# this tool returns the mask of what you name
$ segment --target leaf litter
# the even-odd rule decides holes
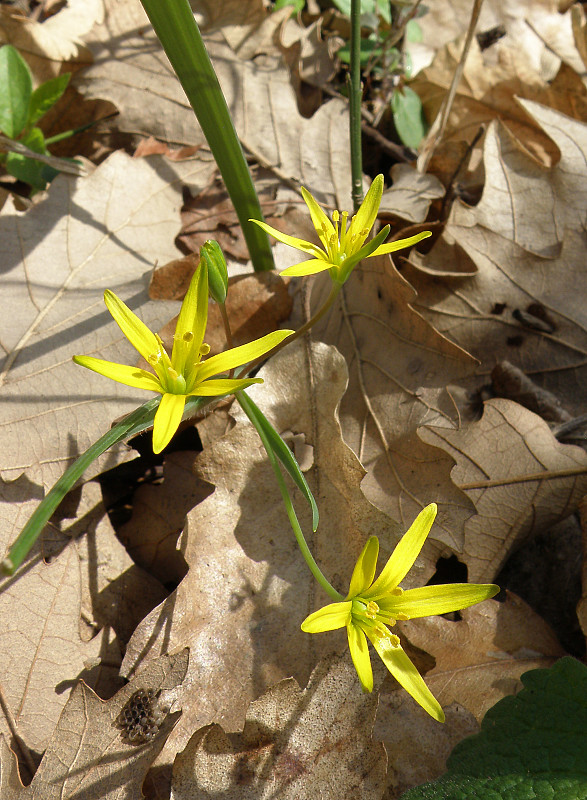
[[[131,555],[122,549],[91,481],[56,516],[19,577],[0,585],[3,667],[2,691],[12,724],[1,718],[0,787],[3,797],[150,797],[266,796],[396,798],[408,787],[439,776],[452,745],[475,729],[488,706],[516,689],[520,675],[530,667],[547,665],[565,652],[544,619],[516,596],[462,612],[461,620],[425,619],[401,624],[402,642],[447,710],[447,727],[434,730],[419,708],[386,678],[381,687],[373,740],[377,695],[361,696],[342,635],[303,636],[298,623],[324,601],[301,565],[262,446],[239,410],[225,406],[190,429],[204,448],[164,455],[160,480],[135,491],[129,520],[116,530]],[[552,396],[571,420],[582,413],[585,315],[576,275],[584,254],[584,93],[580,20],[546,2],[527,1],[502,12],[500,4],[486,3],[482,25],[503,24],[507,35],[498,47],[475,50],[467,66],[466,87],[453,109],[454,140],[442,146],[426,176],[397,165],[381,213],[417,225],[436,210],[475,126],[499,116],[471,157],[460,195],[484,181],[479,204],[456,200],[440,236],[428,254],[368,261],[310,342],[284,351],[263,367],[265,385],[250,392],[278,430],[306,449],[307,476],[321,508],[321,525],[311,544],[322,569],[342,592],[366,537],[378,534],[384,559],[422,505],[437,500],[440,516],[410,578],[420,585],[432,578],[446,556],[459,561],[472,581],[493,579],[514,549],[578,509],[585,491],[587,468],[583,449],[556,441],[554,426],[511,399],[492,399],[492,370],[508,360]],[[57,178],[46,197],[24,213],[7,201],[0,215],[10,268],[2,275],[17,312],[2,330],[6,407],[14,415],[3,429],[1,542],[6,547],[67,461],[132,407],[133,392],[86,376],[84,404],[70,402],[78,388],[71,347],[126,363],[125,345],[98,310],[106,286],[132,299],[148,325],[164,332],[193,263],[177,261],[183,186],[192,193],[194,214],[206,216],[204,195],[217,174],[190,109],[156,44],[139,3],[106,1],[84,22],[72,12],[35,35],[35,77],[45,79],[44,63],[96,59],[75,83],[85,96],[110,101],[121,111],[115,127],[130,135],[154,135],[168,148],[192,146],[187,161],[115,153],[86,179]],[[245,148],[279,180],[305,186],[327,205],[349,208],[345,100],[331,100],[304,118],[300,76],[320,87],[332,66],[317,29],[297,40],[300,23],[251,3],[194,4],[203,15],[205,36]],[[454,41],[466,16],[441,3],[423,24],[425,44],[438,54],[417,82],[430,114],[456,63]],[[275,316],[259,321],[259,306],[276,297],[256,279],[243,293],[231,288],[243,342],[276,325]],[[231,272],[243,252],[221,197],[209,203],[213,221],[200,235],[228,237]],[[146,721],[133,746],[120,720],[138,709]],[[30,22],[3,10],[2,21],[14,44]],[[122,447],[102,460],[88,479],[134,455]],[[154,266],[173,262],[158,274],[160,290],[147,289]],[[309,308],[309,291],[296,293],[298,318]],[[20,776],[31,778],[40,756],[45,753],[29,787],[23,788],[12,750],[20,756]],[[143,101],[155,73],[160,88],[155,100]],[[266,130],[253,108],[271,107]],[[274,182],[267,196],[293,198]],[[289,201],[274,203],[276,226]],[[526,24],[522,48],[510,47]],[[585,583],[579,616],[585,631]],[[303,529],[310,531],[308,515],[300,508]],[[117,58],[129,66],[123,83]],[[311,303],[325,291],[317,281]]]

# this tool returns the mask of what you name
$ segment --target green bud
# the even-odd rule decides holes
[[[200,249],[200,259],[206,267],[208,274],[209,292],[214,301],[220,304],[224,304],[227,295],[228,285],[228,272],[225,258],[221,248],[215,240],[209,240],[204,243]]]

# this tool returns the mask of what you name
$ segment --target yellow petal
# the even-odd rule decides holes
[[[444,722],[445,718],[444,713],[440,705],[409,658],[400,646],[395,646],[385,637],[380,637],[367,631],[370,640],[389,671],[402,687],[434,718],[440,722]]]
[[[314,274],[330,269],[333,265],[328,261],[320,258],[318,259],[310,259],[291,266],[280,272],[280,275],[285,276],[302,276]]]
[[[147,361],[149,356],[159,352],[160,346],[154,333],[110,290],[106,290],[104,294],[105,304],[123,333],[126,337],[143,357]]]
[[[433,523],[437,512],[437,505],[432,503],[421,511],[409,529],[403,536],[391,555],[387,563],[378,578],[368,590],[361,595],[366,599],[372,599],[389,593],[397,587],[411,568],[421,549]]]
[[[327,605],[309,615],[301,624],[302,631],[309,633],[319,633],[338,629],[344,627],[347,623],[350,617],[352,605],[351,601],[345,601]]]
[[[189,359],[197,362],[204,336],[207,322],[208,310],[208,274],[206,269],[198,266],[191,280],[182,304],[175,331],[173,349],[171,362],[173,367],[178,373],[183,374],[185,362]],[[187,348],[184,340],[184,334],[194,334]]]
[[[329,241],[332,236],[336,236],[336,231],[331,221],[316,201],[314,197],[303,187],[301,189],[302,195],[310,211],[312,222],[326,250],[328,251]]]
[[[253,222],[267,232],[274,238],[292,247],[314,255],[318,252],[320,252],[320,248],[316,245],[307,241],[285,234],[263,222],[251,219],[250,222]]]
[[[77,356],[73,356],[74,362],[106,377],[126,385],[137,388],[161,393],[163,390],[157,378],[149,372],[141,369],[83,355]]]
[[[197,373],[198,385],[211,376],[225,372],[238,366],[246,364],[265,354],[295,331],[289,330],[279,330],[271,333],[254,341],[226,351],[207,359],[199,367]]]
[[[373,181],[357,213],[352,221],[348,234],[351,237],[356,235],[355,247],[358,249],[371,230],[377,217],[382,195],[384,182],[383,175],[379,174]]]
[[[167,393],[162,397],[154,419],[153,438],[153,450],[155,454],[161,452],[171,439],[179,426],[183,413],[186,399],[186,395],[178,395]]]
[[[375,251],[371,253],[369,257],[379,256],[380,255],[393,252],[413,246],[422,240],[431,236],[433,232],[425,231],[414,236],[380,245]]]
[[[256,383],[263,383],[263,379],[259,378],[253,378],[251,379],[210,379],[196,386],[189,394],[189,396],[220,396],[227,395]]]
[[[483,585],[471,584],[448,584],[446,585],[432,585],[404,591],[401,595],[382,599],[379,604],[382,609],[392,614],[399,613],[406,614],[409,619],[442,614],[463,609],[492,597],[499,593],[499,587],[492,584]]]
[[[362,551],[355,565],[351,579],[349,591],[347,596],[349,599],[358,596],[371,585],[375,574],[379,549],[378,538],[374,536],[369,538]]]
[[[367,640],[365,634],[362,629],[351,622],[347,623],[347,630],[348,640],[351,657],[364,692],[371,692],[373,689],[373,675]]]

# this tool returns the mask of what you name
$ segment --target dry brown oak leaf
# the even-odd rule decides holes
[[[347,207],[350,201],[350,184],[348,134],[348,111],[344,101],[334,100],[326,103],[309,119],[302,117],[298,110],[287,67],[281,60],[273,60],[267,68],[239,58],[227,43],[220,29],[204,34],[204,41],[219,80],[240,140],[262,165],[269,167],[281,177],[312,188],[321,202]],[[184,93],[156,38],[139,0],[105,0],[106,16],[104,24],[96,27],[85,39],[96,61],[76,82],[84,96],[109,100],[121,110],[116,122],[122,131],[155,136],[167,142],[178,144],[203,144],[205,139]]]
[[[348,650],[344,631],[310,637],[299,629],[304,616],[328,600],[317,586],[300,554],[288,522],[277,483],[258,435],[235,404],[236,427],[204,451],[194,464],[196,476],[214,485],[216,491],[191,511],[179,547],[190,568],[178,589],[140,624],[127,649],[122,674],[129,675],[166,648],[190,647],[191,658],[185,689],[198,694],[198,704],[184,708],[184,716],[170,740],[168,760],[185,745],[195,728],[216,721],[229,731],[241,728],[248,703],[276,682],[291,675],[303,686],[321,653]],[[383,561],[388,556],[404,530],[367,501],[359,487],[365,470],[341,436],[336,409],[347,382],[347,366],[336,349],[317,342],[312,346],[310,361],[304,344],[296,344],[279,353],[259,372],[266,382],[249,392],[278,431],[303,435],[314,450],[314,467],[306,474],[321,512],[318,533],[312,537],[309,512],[298,495],[296,502],[300,521],[319,565],[338,590],[346,594],[354,563],[369,535],[379,536]],[[409,585],[422,585],[434,572],[438,543],[430,539],[409,577]]]
[[[177,655],[163,656],[150,664],[145,670],[107,702],[102,701],[82,680],[75,687],[63,711],[56,729],[31,784],[25,788],[20,783],[14,757],[3,738],[0,744],[0,786],[2,790],[2,800],[61,800],[66,797],[70,800],[141,800],[143,793],[141,788],[147,772],[177,721],[180,713],[168,713],[173,707],[177,692],[187,668],[188,654],[185,650]],[[121,712],[137,691],[151,689],[158,697],[159,707],[155,709],[158,724],[153,726],[153,738],[144,742],[129,742],[125,730],[116,723]]]
[[[561,150],[560,162],[550,170],[541,167],[518,148],[504,130],[496,126],[488,134],[485,146],[486,187],[480,204],[472,209],[458,202],[442,237],[426,258],[413,257],[405,275],[419,292],[416,306],[437,329],[478,358],[481,362],[471,386],[487,383],[489,374],[497,362],[508,360],[559,399],[564,409],[575,416],[583,413],[587,379],[587,314],[582,290],[582,266],[587,255],[585,228],[587,213],[587,126],[544,108],[526,103]]]
[[[543,419],[516,403],[503,399],[486,401],[482,419],[459,430],[451,430],[429,427],[418,432],[424,441],[441,447],[456,460],[451,478],[468,494],[478,512],[465,522],[463,554],[468,567],[468,579],[473,582],[492,582],[509,554],[534,533],[546,530],[575,511],[587,490],[587,454],[579,446],[559,444]]]
[[[558,658],[565,655],[553,631],[542,618],[517,596],[508,593],[506,602],[489,601],[460,612],[462,619],[454,622],[441,617],[422,618],[402,624],[402,629],[412,645],[433,654],[436,664],[426,675],[426,681],[445,709],[447,717],[446,725],[438,725],[417,705],[406,701],[406,694],[388,679],[381,689],[374,735],[385,743],[389,758],[388,782],[395,798],[412,786],[435,779],[445,772],[446,759],[455,745],[464,737],[476,732],[487,710],[503,697],[521,689],[520,676],[528,670],[548,667]]]
[[[417,429],[425,423],[453,429],[458,418],[454,404],[445,388],[448,383],[461,381],[473,371],[475,362],[463,349],[456,347],[429,324],[412,307],[415,297],[412,287],[401,277],[388,256],[366,259],[341,290],[328,316],[314,328],[313,336],[337,347],[346,359],[349,371],[349,387],[342,400],[339,414],[344,439],[357,455],[367,472],[362,487],[368,499],[397,521],[404,530],[428,502],[437,502],[440,509],[431,536],[455,552],[462,552],[462,525],[475,508],[451,480],[452,458],[418,438]],[[312,298],[314,311],[325,301],[331,282],[328,278],[314,283]]]
[[[148,400],[149,396],[73,364],[73,354],[88,354],[125,364],[135,364],[140,356],[122,334],[103,303],[103,290],[112,289],[155,331],[177,312],[178,303],[148,301],[149,274],[157,261],[165,263],[179,254],[172,240],[178,231],[182,184],[207,185],[215,166],[207,162],[171,163],[159,156],[135,161],[119,151],[102,163],[90,177],[76,180],[61,175],[53,182],[45,200],[23,214],[7,202],[0,215],[0,230],[5,268],[0,278],[0,288],[10,309],[0,323],[1,362],[0,381],[4,410],[0,433],[3,456],[1,467],[1,494],[8,503],[15,492],[23,503],[27,487],[30,496],[38,497],[62,475],[69,463],[109,429],[113,420]],[[128,457],[125,444],[110,449],[90,467],[85,477],[90,477]],[[18,533],[23,518],[7,505],[2,506],[2,541]],[[25,473],[29,484],[11,488],[11,483]]]
[[[340,656],[323,659],[313,672],[306,689],[301,690],[293,678],[282,680],[249,705],[242,733],[226,733],[218,724],[211,725],[197,731],[174,761],[171,800],[204,800],[214,795],[227,800],[316,800],[380,800],[385,783],[387,758],[382,743],[373,741],[372,731],[377,705],[377,694],[367,695],[362,693],[350,660]]]
[[[79,491],[70,494],[60,509],[60,520],[54,520],[24,568],[13,578],[3,578],[0,583],[0,684],[7,709],[18,733],[29,748],[41,753],[45,749],[72,687],[79,676],[104,698],[119,688],[118,668],[124,646],[136,626],[152,608],[165,598],[166,592],[157,581],[134,564],[116,537],[102,503],[100,487],[95,483],[87,483]],[[0,732],[9,735],[8,720],[0,714]],[[41,555],[51,561],[44,564]]]
[[[81,65],[91,63],[92,57],[88,49],[81,41],[81,37],[89,31],[95,23],[102,21],[104,12],[102,0],[68,0],[67,4],[42,23],[5,6],[0,9],[0,46],[4,44],[12,44],[27,62],[36,81],[43,82],[55,77],[63,72],[78,69]]]
[[[569,3],[565,4],[565,13],[560,13],[562,4],[557,0],[510,0],[506,3],[501,0],[486,0],[482,6],[476,32],[478,34],[501,26],[506,36],[495,44],[506,43],[506,52],[513,42],[523,56],[528,67],[540,73],[544,81],[549,81],[554,77],[562,60],[578,73],[582,72],[581,60],[574,41]],[[472,8],[469,0],[439,0],[429,6],[426,14],[417,19],[422,33],[422,42],[417,49],[425,48],[432,54],[465,33],[468,27]],[[500,48],[494,45],[488,51],[496,61],[505,60]]]

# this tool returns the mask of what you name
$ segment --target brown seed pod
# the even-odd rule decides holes
[[[142,745],[154,739],[167,715],[168,711],[160,702],[161,692],[153,689],[138,689],[129,699],[120,712],[116,720],[116,727],[121,728],[121,736],[125,742],[136,745]]]

